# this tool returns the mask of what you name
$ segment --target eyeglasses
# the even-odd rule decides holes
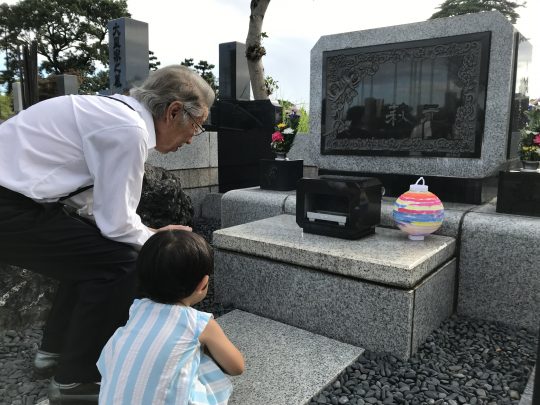
[[[193,136],[197,136],[205,132],[206,131],[195,119],[192,115],[193,114],[189,113],[183,106],[183,109],[184,111],[196,126],[197,129],[193,135]]]

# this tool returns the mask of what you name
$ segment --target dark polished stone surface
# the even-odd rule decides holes
[[[499,172],[499,183],[498,190],[496,211],[500,213],[534,216],[540,217],[540,172],[503,171]]]
[[[272,103],[268,100],[243,101],[239,100],[220,100],[212,107],[211,116],[211,125],[218,133],[218,168],[219,192],[224,193],[234,189],[245,188],[259,185],[259,159],[269,159],[275,157],[270,148],[271,136],[277,123],[281,122],[281,107]]]
[[[296,189],[298,180],[303,177],[303,160],[287,160],[265,159],[260,159],[260,176],[259,180],[261,189],[283,191],[287,191]]]
[[[423,175],[426,183],[429,187],[429,191],[435,194],[444,202],[452,202],[470,204],[482,204],[489,201],[497,196],[497,177],[490,177],[477,179],[473,178],[466,178],[435,176],[429,176]],[[385,190],[385,196],[390,197],[397,197],[409,190],[410,185],[415,183],[420,176],[416,175],[404,175],[388,173],[350,172],[320,169],[318,174],[325,175],[331,174],[334,175],[367,176],[375,177],[381,181]]]
[[[219,44],[219,96],[221,100],[229,99],[238,100],[249,100],[250,96],[250,80],[246,57],[245,56],[245,44],[238,42],[229,42]]]
[[[297,189],[296,222],[305,232],[348,239],[357,239],[374,233],[376,225],[380,224],[381,213],[382,185],[378,179],[371,177],[330,176],[315,178],[303,178],[298,182]]]
[[[480,156],[484,123],[490,39],[490,31],[471,34],[358,48],[323,52],[323,84],[321,148],[321,154],[395,156],[472,158]]]

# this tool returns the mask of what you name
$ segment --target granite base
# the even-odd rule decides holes
[[[540,254],[540,218],[490,213],[473,213],[466,214],[462,230],[460,250],[458,298],[457,312],[461,315],[492,321],[498,321],[515,327],[538,331],[540,323],[540,275],[538,261]]]
[[[370,350],[390,352],[404,359],[409,358],[430,332],[452,313],[454,292],[455,260],[451,259],[428,276],[412,289],[402,289],[328,273],[319,270],[232,252],[216,248],[215,255],[215,271],[216,299],[224,304],[291,325],[321,335]]]

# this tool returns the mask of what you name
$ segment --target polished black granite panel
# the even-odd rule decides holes
[[[432,176],[423,175],[426,183],[429,187],[429,190],[435,194],[444,202],[452,202],[470,204],[482,204],[487,202],[497,196],[497,176],[482,178],[468,178],[454,177]],[[350,172],[322,169],[319,169],[319,175],[366,176],[371,176],[380,180],[385,190],[385,196],[390,197],[398,197],[403,193],[409,190],[410,185],[416,183],[420,175],[406,175],[386,173]]]
[[[513,170],[508,171],[500,171],[499,178],[496,212],[503,213],[532,216],[540,217],[540,172],[524,172]]]
[[[211,123],[205,127],[217,131],[218,143],[218,170],[219,192],[223,193],[235,189],[259,186],[259,159],[273,159],[274,155],[270,148],[271,136],[276,126],[281,120],[281,107],[267,100],[246,101],[242,100],[218,100],[211,109]]]
[[[424,40],[323,52],[323,93],[321,121],[321,154],[421,157],[428,156],[464,158],[480,158],[484,123],[490,41],[491,32],[478,33]]]
[[[302,178],[303,174],[303,160],[299,159],[295,160],[260,159],[259,176],[259,184],[261,189],[264,189],[280,191],[286,191],[295,190],[297,185],[298,180]]]

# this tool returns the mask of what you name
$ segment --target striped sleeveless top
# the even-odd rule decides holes
[[[211,358],[203,354],[198,338],[213,315],[180,305],[168,305],[156,303],[148,299],[134,301],[130,309],[129,319],[125,326],[118,329],[105,345],[97,364],[102,376],[99,405],[226,405],[232,391],[232,385],[229,379],[214,362]]]

